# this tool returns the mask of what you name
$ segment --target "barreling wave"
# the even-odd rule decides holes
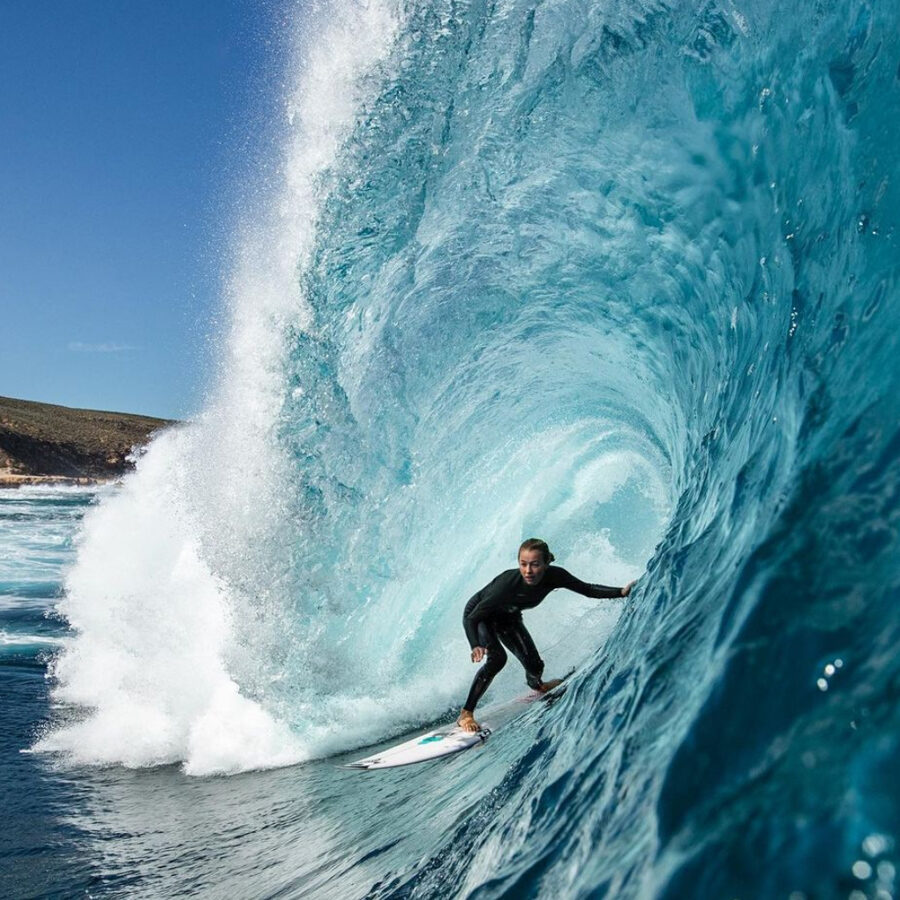
[[[61,609],[76,631],[56,662],[57,695],[92,711],[40,742],[79,761],[143,766],[175,761],[196,774],[283,765],[370,742],[457,704],[469,674],[459,616],[466,597],[511,560],[519,539],[539,533],[578,576],[613,583],[645,572],[627,611],[563,597],[532,619],[550,662],[580,664],[567,699],[517,737],[522,749],[489,810],[460,824],[433,861],[391,887],[424,895],[484,862],[483,896],[565,893],[625,896],[824,895],[855,885],[850,866],[872,833],[888,853],[899,823],[889,763],[898,748],[896,686],[898,425],[897,325],[898,13],[889,3],[845,1],[827,8],[722,2],[437,2],[348,6],[308,46],[291,107],[282,190],[247,231],[231,287],[232,321],[217,391],[199,421],[158,439],[121,490],[90,515]]]

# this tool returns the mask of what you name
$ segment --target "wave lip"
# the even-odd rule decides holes
[[[36,749],[60,754],[72,762],[142,766],[180,762],[191,775],[290,764],[310,754],[284,723],[253,698],[259,678],[241,648],[249,641],[245,619],[254,619],[255,570],[247,571],[248,548],[279,544],[271,536],[279,527],[280,454],[269,439],[275,424],[282,385],[280,370],[284,334],[307,316],[295,276],[315,238],[316,213],[329,169],[366,96],[365,76],[387,52],[398,22],[390,4],[375,2],[358,7],[330,8],[315,28],[317,40],[304,47],[299,36],[280,197],[259,199],[257,221],[248,224],[230,285],[231,329],[222,354],[222,378],[200,420],[159,437],[139,461],[136,473],[86,517],[76,564],[66,582],[66,595],[58,608],[73,628],[52,668],[57,699],[83,710],[78,723],[53,726],[36,744]]]

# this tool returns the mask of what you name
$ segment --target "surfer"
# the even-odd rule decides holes
[[[523,542],[518,552],[518,569],[504,571],[468,600],[464,611],[463,624],[471,649],[471,662],[478,663],[487,658],[475,676],[467,699],[456,722],[466,732],[477,732],[480,727],[473,714],[477,704],[495,676],[506,665],[507,657],[504,646],[512,652],[525,668],[527,684],[533,689],[545,693],[558,685],[560,680],[542,681],[544,663],[522,621],[522,610],[537,607],[553,589],[565,588],[585,596],[596,598],[629,597],[634,581],[621,588],[583,582],[561,567],[551,565],[555,558],[544,540],[532,538]]]

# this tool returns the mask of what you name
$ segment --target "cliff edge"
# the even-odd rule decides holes
[[[128,457],[132,450],[147,443],[153,433],[174,423],[168,420],[129,414],[71,408],[29,401],[0,397],[0,486],[48,482],[83,483],[108,480],[121,476],[133,466]]]

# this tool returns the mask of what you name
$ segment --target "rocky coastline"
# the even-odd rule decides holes
[[[0,397],[0,488],[39,484],[91,484],[115,480],[133,468],[133,452],[147,443],[153,434],[176,423],[170,420],[130,414],[72,408],[30,401]]]

